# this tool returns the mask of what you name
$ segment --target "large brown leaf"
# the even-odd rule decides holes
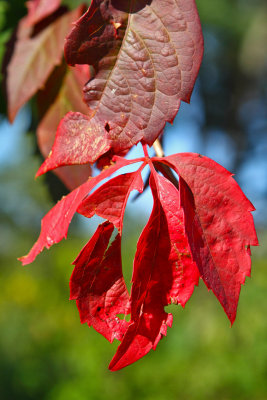
[[[72,65],[87,62],[96,66],[96,76],[84,87],[84,96],[89,108],[87,117],[77,114],[68,114],[63,120],[58,128],[57,137],[51,156],[43,165],[39,173],[43,173],[61,165],[93,162],[108,149],[112,149],[115,153],[119,153],[141,140],[151,145],[163,130],[167,121],[172,122],[179,108],[181,100],[188,102],[199,70],[203,51],[203,42],[201,28],[196,7],[195,0],[182,0],[118,1],[94,0],[89,10],[76,24],[66,42],[65,51],[67,62]],[[83,156],[81,160],[80,149],[83,149]],[[73,151],[74,146],[78,151]]]

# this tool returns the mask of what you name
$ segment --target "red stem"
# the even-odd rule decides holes
[[[149,158],[148,150],[147,149],[147,145],[143,144],[142,143],[143,149],[143,150],[145,157],[148,157]]]

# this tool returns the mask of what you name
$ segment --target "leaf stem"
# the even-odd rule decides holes
[[[164,153],[163,149],[159,140],[160,139],[156,139],[154,143],[153,142],[153,147],[155,151],[157,157],[163,157],[165,156]]]
[[[169,167],[165,164],[158,162],[154,161],[154,164],[157,170],[158,170],[168,179],[173,183],[176,188],[180,187],[179,186],[177,178],[175,176],[172,171],[170,167]],[[161,158],[165,156],[162,146],[159,140],[160,139],[156,139],[154,143],[153,142],[153,147],[155,151],[157,157]]]
[[[147,146],[146,144],[142,144],[143,150],[145,157],[150,158],[148,153]]]

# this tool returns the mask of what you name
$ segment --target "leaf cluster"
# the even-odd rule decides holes
[[[20,259],[24,265],[32,262],[42,250],[66,238],[70,223],[76,211],[90,219],[95,213],[107,220],[99,227],[74,262],[75,267],[70,282],[71,299],[76,300],[82,322],[92,326],[111,342],[115,339],[122,341],[110,364],[110,370],[118,370],[136,361],[155,348],[172,324],[172,315],[164,310],[171,303],[185,305],[201,277],[218,299],[232,324],[235,319],[241,285],[250,274],[250,247],[258,244],[251,213],[254,209],[233,178],[231,173],[207,157],[192,153],[175,154],[167,157],[149,157],[146,149],[162,137],[166,123],[174,120],[182,101],[189,102],[203,56],[203,38],[195,0],[142,0],[138,1],[94,0],[86,12],[83,5],[71,11],[64,7],[60,0],[51,1],[33,0],[27,2],[28,14],[19,22],[14,50],[7,70],[8,116],[12,122],[17,112],[34,94],[38,93],[41,120],[37,130],[39,147],[46,159],[37,172],[37,177],[53,169],[72,191],[55,205],[43,219],[40,236],[28,254]],[[142,171],[146,165],[150,167],[150,178],[147,184],[152,192],[154,204],[151,215],[139,239],[133,264],[132,287],[129,295],[122,275],[121,244],[125,207],[131,191],[136,190],[141,194],[144,188]],[[144,157],[128,161],[124,156],[132,146],[140,142],[143,146]],[[127,165],[140,164],[135,172],[122,174],[103,183],[105,179]],[[97,176],[88,178],[94,163],[102,170]],[[111,240],[114,229],[118,231],[116,238]],[[63,43],[66,36],[64,51],[66,63],[63,59]],[[179,177],[176,182],[173,172]]]

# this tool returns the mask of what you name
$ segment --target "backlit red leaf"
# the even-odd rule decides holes
[[[168,256],[168,261],[171,266],[171,274],[162,274],[161,280],[165,288],[166,298],[168,304],[180,304],[184,307],[186,303],[192,295],[195,285],[198,285],[199,275],[198,269],[192,257],[187,235],[185,230],[184,221],[185,220],[184,211],[180,203],[180,196],[179,192],[170,181],[159,175],[154,173],[156,181],[158,196],[163,213],[164,212],[166,220],[166,232],[161,232],[161,240],[164,241],[164,235],[167,237],[170,243],[170,250]]]
[[[70,299],[76,299],[77,306],[80,314],[81,323],[86,323],[104,336],[111,342],[115,339],[121,340],[129,324],[125,319],[118,318],[118,314],[128,315],[129,311],[129,297],[122,273],[121,256],[121,238],[119,234],[108,248],[110,238],[114,228],[113,224],[106,222],[100,226],[74,262],[75,268],[70,280]]]
[[[90,218],[95,214],[108,220],[113,223],[120,233],[122,232],[123,222],[123,218],[127,201],[131,191],[133,190],[137,190],[141,193],[143,190],[143,182],[140,169],[135,172],[117,176],[104,184],[91,195],[84,199],[77,210],[78,212],[86,217]]]
[[[108,177],[113,173],[124,166],[132,163],[132,161],[125,160],[121,158],[117,158],[116,164],[104,170],[98,175],[96,177],[92,178],[60,200],[46,215],[42,220],[41,227],[41,232],[37,241],[27,255],[19,258],[23,265],[33,262],[36,257],[45,247],[47,248],[67,237],[68,227],[78,207],[86,195],[102,180]]]
[[[17,40],[12,58],[8,66],[7,86],[8,98],[8,112],[10,121],[13,121],[18,111],[44,84],[55,66],[60,64],[62,59],[62,54],[64,39],[70,29],[72,23],[81,13],[82,8],[80,7],[74,11],[66,13],[44,29],[36,36],[31,37],[32,28],[27,25],[27,19],[24,19],[19,23],[18,30]]]
[[[105,128],[94,119],[94,124],[89,123],[90,118],[82,113],[74,112],[69,112],[61,121],[58,127],[54,144],[52,149],[48,157],[38,170],[36,176],[40,176],[50,170],[62,166],[67,165],[92,163],[101,155],[108,151],[110,147],[105,135]]]
[[[212,290],[222,305],[229,319],[233,323],[235,319],[241,284],[244,284],[246,276],[250,276],[251,261],[250,254],[250,246],[258,243],[251,212],[255,209],[242,192],[236,181],[232,178],[232,174],[217,163],[206,157],[191,153],[184,153],[167,157],[161,160],[173,167],[180,177],[181,206],[183,207],[185,216],[185,226],[192,254],[200,272],[201,276],[208,288]]]
[[[89,62],[95,65],[97,75],[84,87],[84,98],[88,106],[88,117],[77,114],[69,114],[64,118],[58,131],[52,155],[43,168],[42,172],[63,165],[80,163],[95,162],[106,151],[110,149],[116,154],[128,149],[141,140],[151,145],[162,132],[167,121],[172,122],[179,108],[181,100],[189,101],[202,58],[203,44],[201,28],[196,7],[195,0],[142,0],[134,2],[128,0],[123,2],[116,0],[109,2],[102,0],[93,0],[89,11],[77,22],[66,43],[65,52],[69,64]],[[73,151],[73,141],[76,147],[84,151]],[[110,36],[106,39],[107,29]],[[117,32],[114,37],[114,26]],[[95,139],[91,138],[94,131]]]
[[[172,302],[184,305],[193,292],[194,286],[198,284],[199,273],[191,255],[183,224],[184,220],[183,211],[180,207],[178,190],[166,178],[157,175],[154,170],[150,182],[153,193],[154,205],[151,216],[138,242],[134,264],[133,283],[131,297],[131,324],[110,365],[110,369],[117,370],[134,362],[148,353],[151,349],[155,349],[159,341],[167,332],[167,327],[172,325],[172,315],[165,312],[164,307]]]

